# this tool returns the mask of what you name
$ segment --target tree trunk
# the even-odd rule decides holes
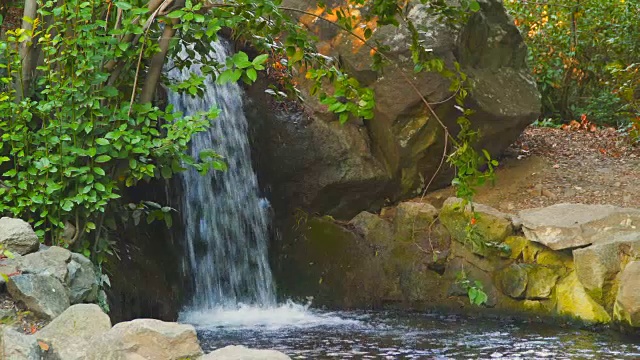
[[[17,101],[20,101],[24,98],[30,96],[33,89],[31,85],[37,62],[37,53],[34,49],[33,39],[30,37],[21,44],[19,53],[22,60],[22,69],[20,78],[16,80],[16,88],[17,92],[16,97]],[[34,21],[37,15],[37,4],[36,0],[26,0],[25,3],[24,8],[22,28],[31,33],[33,30]]]

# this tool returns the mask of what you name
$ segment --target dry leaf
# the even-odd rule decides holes
[[[43,351],[47,352],[49,349],[50,348],[48,344],[42,341],[38,341],[38,344],[42,351]]]

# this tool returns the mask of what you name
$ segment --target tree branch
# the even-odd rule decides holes
[[[178,19],[173,19],[171,23],[166,24],[162,35],[159,42],[160,51],[155,54],[151,59],[148,72],[141,92],[140,103],[144,104],[152,101],[154,97],[156,87],[161,76],[164,64],[170,45],[170,43],[176,31],[174,25],[178,23]]]

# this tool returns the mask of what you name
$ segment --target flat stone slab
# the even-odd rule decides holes
[[[522,222],[522,229],[527,239],[540,243],[554,250],[558,250],[583,247],[592,244],[598,244],[640,237],[640,210],[606,205],[568,204],[564,203],[542,208],[524,210],[519,213],[519,217]]]

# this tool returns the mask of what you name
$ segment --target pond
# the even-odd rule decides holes
[[[243,308],[236,311],[213,311],[186,314],[183,320],[196,326],[204,350],[208,352],[220,347],[233,344],[256,348],[275,349],[283,352],[295,359],[488,359],[494,358],[520,359],[640,359],[640,339],[627,338],[611,331],[598,332],[515,320],[502,320],[430,313],[402,312],[325,312],[307,309],[299,305],[289,304],[279,308],[271,309]]]

